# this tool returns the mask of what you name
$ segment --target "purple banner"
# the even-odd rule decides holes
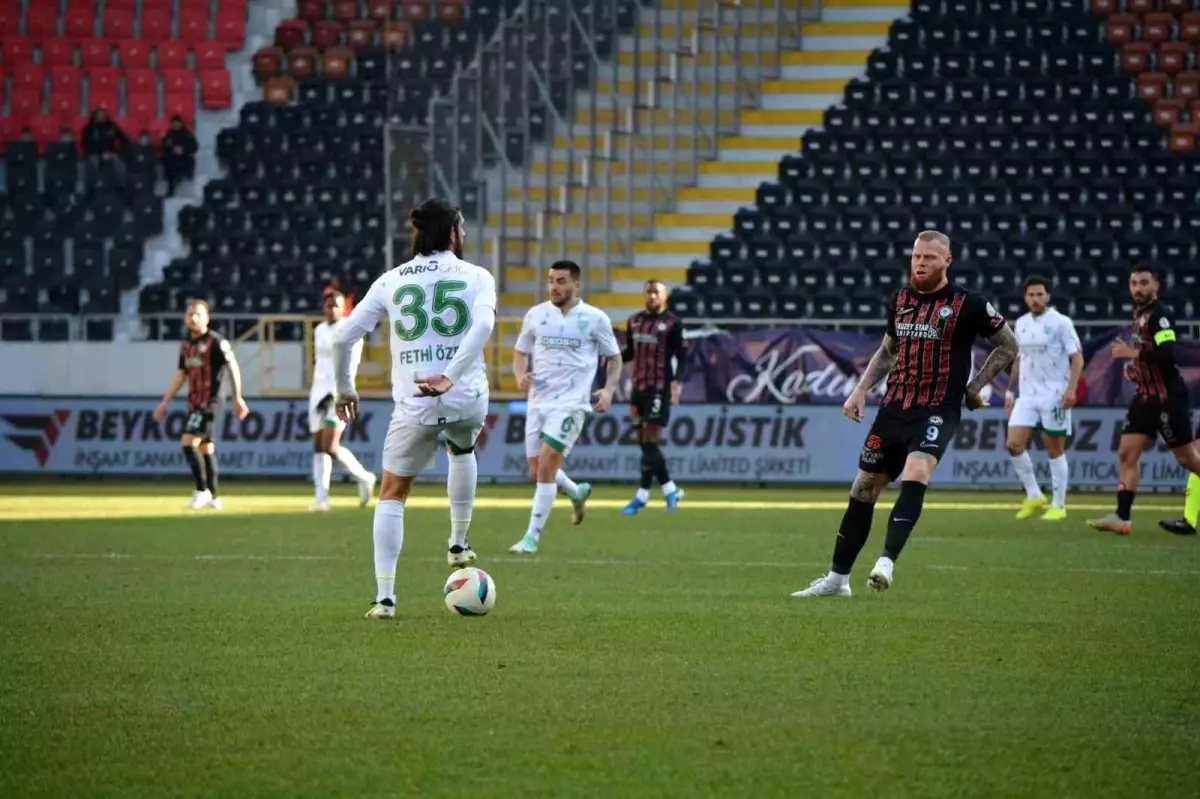
[[[693,403],[840,405],[845,401],[880,342],[880,334],[796,328],[783,330],[763,330],[736,332],[714,331],[688,337],[688,375],[682,390],[682,401]],[[1125,406],[1133,396],[1135,387],[1121,373],[1125,362],[1112,359],[1110,345],[1118,335],[1129,342],[1129,328],[1108,333],[1084,341],[1085,366],[1081,387],[1080,405]],[[1192,389],[1194,405],[1200,405],[1200,344],[1181,341],[1175,346],[1185,377]],[[1002,405],[1008,377],[1002,374],[984,397],[990,405]],[[981,340],[974,348],[974,368],[980,367],[991,349]]]

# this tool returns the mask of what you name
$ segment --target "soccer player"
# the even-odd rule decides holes
[[[359,403],[351,370],[352,348],[384,318],[389,320],[394,409],[382,451],[383,472],[373,524],[376,596],[366,618],[391,619],[395,612],[395,569],[403,546],[405,505],[416,476],[433,462],[440,438],[444,439],[450,460],[447,481],[451,528],[446,562],[453,568],[465,567],[477,559],[467,540],[477,485],[476,439],[484,426],[490,398],[483,352],[495,324],[496,295],[495,280],[487,270],[460,259],[466,232],[459,208],[434,197],[411,212],[413,258],[378,278],[334,333],[338,417],[347,422],[356,417]]]
[[[1125,376],[1136,384],[1137,393],[1128,407],[1118,449],[1120,478],[1115,512],[1087,523],[1095,529],[1127,536],[1131,531],[1131,512],[1139,479],[1141,453],[1152,445],[1156,436],[1161,436],[1180,464],[1195,476],[1200,474],[1200,456],[1193,443],[1190,402],[1187,388],[1176,362],[1175,349],[1176,336],[1168,309],[1159,300],[1160,283],[1154,269],[1146,266],[1133,266],[1130,273],[1129,286],[1134,305],[1132,345],[1119,338],[1113,342],[1111,350],[1114,358],[1128,360],[1124,370]]]
[[[309,511],[322,512],[330,510],[328,500],[333,461],[337,459],[358,484],[360,505],[364,506],[370,501],[376,480],[376,476],[364,468],[352,452],[339,443],[346,424],[338,418],[334,404],[336,388],[334,361],[334,330],[345,316],[347,299],[343,292],[333,287],[325,289],[323,297],[323,309],[325,320],[314,328],[314,368],[309,400],[309,423],[313,444],[313,461],[312,465],[315,497]],[[356,374],[363,349],[363,343],[360,338],[352,347],[348,367],[351,374]]]
[[[561,467],[581,431],[588,409],[603,413],[609,408],[622,371],[621,353],[608,315],[581,300],[581,271],[579,265],[568,260],[552,263],[547,276],[550,300],[535,306],[526,313],[514,351],[513,369],[521,391],[528,391],[525,444],[529,474],[536,484],[529,525],[523,538],[508,550],[515,554],[536,554],[542,532],[559,488],[573,502],[573,524],[581,524],[591,486],[572,481]],[[590,402],[599,356],[605,359],[606,382]]]
[[[1071,320],[1050,305],[1049,281],[1033,275],[1024,282],[1024,298],[1029,311],[1017,320],[1014,331],[1020,347],[1018,359],[1013,363],[1009,389],[1005,397],[1005,411],[1010,417],[1007,438],[1007,447],[1014,469],[1026,491],[1026,498],[1017,514],[1016,519],[1026,519],[1043,510],[1042,520],[1059,521],[1067,518],[1065,505],[1069,476],[1069,470],[1065,452],[1065,440],[1071,433],[1071,408],[1075,405],[1078,383],[1083,367],[1083,357],[1078,336]],[[1034,466],[1026,447],[1033,428],[1041,429],[1050,465],[1052,496],[1049,507],[1035,476]]]
[[[215,453],[214,432],[215,412],[221,401],[220,392],[222,373],[227,371],[233,394],[232,405],[235,416],[240,420],[248,416],[249,408],[243,397],[240,371],[231,345],[227,339],[209,328],[210,316],[208,302],[195,298],[186,304],[185,322],[189,335],[180,345],[176,372],[153,416],[160,422],[164,419],[170,402],[181,387],[187,383],[188,416],[179,442],[194,478],[195,488],[188,508],[194,510],[206,508],[220,510],[222,506],[218,488],[218,461]]]
[[[621,511],[623,515],[636,515],[647,503],[652,482],[657,479],[662,489],[667,512],[673,512],[685,494],[670,478],[665,458],[660,447],[661,431],[669,421],[671,406],[679,403],[681,382],[685,364],[685,352],[680,319],[667,310],[668,289],[661,281],[649,280],[644,287],[645,311],[634,314],[628,319],[626,344],[622,352],[623,361],[634,363],[633,389],[631,396],[631,411],[637,431],[637,439],[642,452],[640,487],[634,497]]]
[[[868,539],[875,504],[884,487],[898,477],[903,481],[889,519],[883,551],[869,575],[868,585],[879,592],[892,585],[894,565],[920,516],[929,479],[957,429],[964,400],[968,410],[983,407],[982,390],[1015,359],[1019,346],[1010,328],[991,304],[947,280],[947,270],[951,262],[949,237],[929,229],[918,234],[912,252],[909,285],[897,291],[888,310],[887,329],[880,346],[842,409],[846,416],[858,423],[864,418],[866,395],[887,378],[884,399],[861,451],[859,467],[835,544],[830,571],[793,595],[797,597],[851,596],[849,577],[856,558]],[[994,348],[971,379],[973,341],[982,335]]]

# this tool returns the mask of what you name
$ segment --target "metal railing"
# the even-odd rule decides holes
[[[634,242],[654,234],[654,213],[667,209],[678,186],[697,184],[700,163],[716,156],[719,137],[736,130],[742,109],[757,105],[759,80],[778,76],[783,52],[798,46],[802,22],[820,14],[813,0],[778,0],[772,5],[734,0],[663,0],[653,5],[617,0],[529,0],[507,17],[471,63],[456,75],[449,93],[431,102],[430,192],[456,199],[491,253],[490,264],[503,289],[512,287],[510,266],[532,267],[539,272],[552,260],[574,254],[589,265],[589,286],[598,291],[611,287],[613,265],[633,263]],[[620,22],[632,23],[631,35],[617,32]]]

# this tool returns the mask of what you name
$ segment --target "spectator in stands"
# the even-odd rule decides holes
[[[168,194],[173,195],[178,184],[193,179],[195,168],[195,154],[198,148],[197,140],[191,131],[187,129],[182,117],[177,115],[171,118],[170,127],[163,140],[162,161],[165,177],[168,184]]]
[[[118,157],[130,144],[125,132],[111,120],[106,109],[100,108],[94,111],[82,133],[82,145],[91,170],[97,172],[106,168],[116,173],[118,179],[122,179],[124,174],[123,165]]]

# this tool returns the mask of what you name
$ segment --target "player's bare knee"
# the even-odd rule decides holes
[[[860,470],[851,486],[850,496],[857,501],[872,504],[876,502],[886,483],[886,476],[865,472]]]
[[[215,454],[215,443],[210,440],[206,441],[202,441],[199,446],[199,449],[202,454],[209,455]]]
[[[380,485],[379,500],[405,502],[409,496],[414,477],[410,476],[403,476],[384,471]]]
[[[916,482],[928,484],[938,461],[929,454],[913,452],[906,460],[900,479],[905,482]]]
[[[1017,457],[1021,455],[1026,451],[1026,447],[1025,443],[1014,440],[1009,440],[1006,445],[1006,448],[1010,456]]]

